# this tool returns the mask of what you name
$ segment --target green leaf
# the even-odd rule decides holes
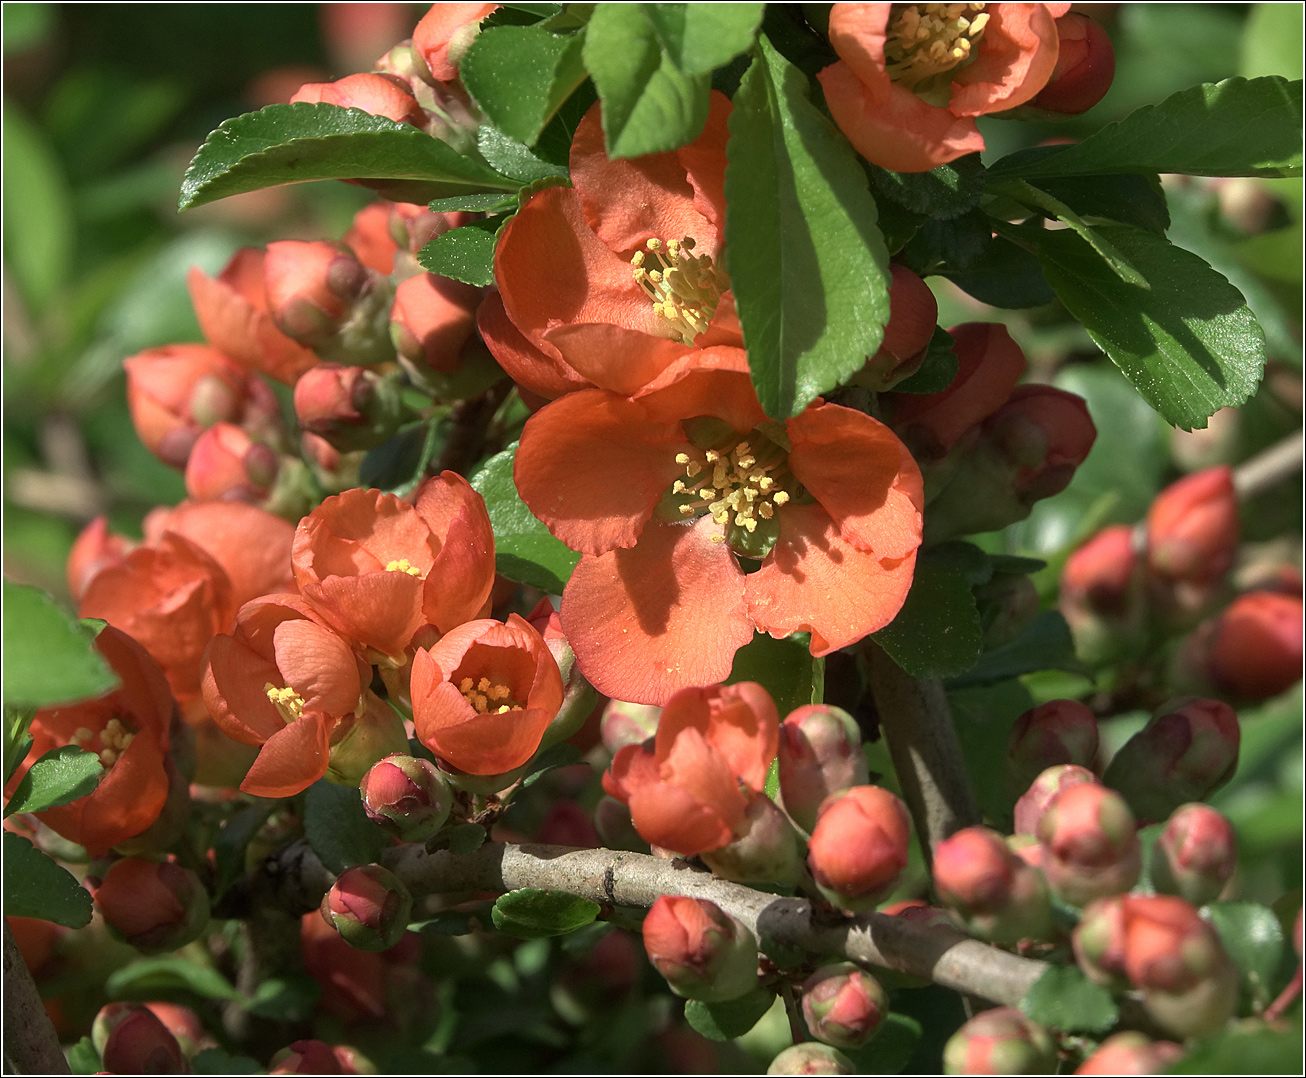
[[[877,199],[887,198],[915,213],[934,219],[948,219],[959,216],[976,207],[984,193],[985,173],[979,154],[975,152],[923,173],[898,173],[869,164],[863,165]]]
[[[1083,218],[1101,218],[1163,234],[1170,227],[1170,213],[1157,175],[1121,174],[1113,175],[1050,177],[1034,181],[1032,185],[1072,208]]]
[[[902,609],[890,624],[873,635],[874,639],[903,670],[917,678],[950,677],[962,674],[973,666],[980,653],[982,638],[981,624],[966,566],[955,547],[930,551],[918,558],[912,585]]]
[[[1264,335],[1240,293],[1200,258],[1147,231],[1123,226],[1102,226],[1095,231],[1114,246],[1147,281],[1148,288],[1124,283],[1092,248],[1070,230],[1039,231],[1036,250],[1046,278],[1070,313],[1083,323],[1092,338],[1131,381],[1142,397],[1170,423],[1187,429],[1206,426],[1206,419],[1220,408],[1245,403],[1257,386],[1265,363]]]
[[[240,994],[223,975],[211,967],[200,965],[177,954],[140,960],[115,970],[109,977],[104,988],[111,999],[153,999],[160,993],[181,989],[190,991],[206,999],[233,1001],[240,999]]]
[[[477,133],[477,149],[491,166],[506,175],[524,184],[551,178],[568,179],[569,173],[565,165],[555,164],[541,158],[520,142],[499,131],[491,125],[485,124],[480,127]]]
[[[304,816],[305,833],[312,848],[322,862],[330,871],[338,873],[351,866],[374,863],[391,843],[385,832],[367,818],[358,788],[335,785],[322,778],[308,788],[305,795]]]
[[[265,1072],[256,1060],[242,1055],[232,1055],[218,1048],[206,1048],[197,1053],[190,1061],[192,1073],[217,1075],[232,1074],[260,1074]]]
[[[1005,309],[1022,309],[1046,304],[1054,298],[1054,293],[1045,280],[1040,264],[1032,253],[1002,237],[994,237],[986,247],[983,253],[963,271],[945,269],[941,274],[973,297],[989,305]]]
[[[915,1053],[922,1036],[922,1027],[920,1022],[910,1016],[891,1012],[884,1019],[869,1043],[858,1049],[842,1049],[856,1065],[859,1073],[868,1074],[899,1074],[903,1072]]]
[[[573,764],[580,760],[582,753],[574,746],[564,741],[553,745],[537,757],[528,765],[528,769],[521,781],[522,789],[531,786],[551,770]]]
[[[1031,1019],[1041,1024],[1069,1032],[1099,1033],[1108,1030],[1118,1020],[1118,1009],[1109,991],[1089,981],[1076,966],[1057,966],[1053,965],[1039,978],[1020,1002],[1020,1009]]]
[[[68,1050],[67,1056],[71,1074],[92,1075],[100,1073],[103,1068],[99,1054],[96,1050],[90,1036],[84,1036]]]
[[[1234,1026],[1203,1041],[1186,1052],[1183,1058],[1168,1068],[1165,1073],[1206,1075],[1221,1074],[1279,1074],[1294,1075],[1302,1073],[1303,1058],[1301,1029],[1299,1022],[1296,1027],[1280,1031],[1257,1025]]]
[[[593,922],[600,912],[600,906],[591,900],[562,891],[522,888],[510,892],[496,899],[491,915],[495,927],[505,934],[523,939],[535,939],[563,935]]]
[[[1247,80],[1241,77],[1195,86],[1172,95],[1158,104],[1145,106],[1074,145],[1021,150],[998,161],[988,170],[992,178],[1020,177],[1025,178],[1124,173],[1174,173],[1211,176],[1302,176],[1302,83],[1272,76]]]
[[[98,756],[73,745],[66,745],[49,751],[33,763],[5,807],[4,816],[19,812],[38,812],[48,808],[66,804],[90,793],[97,787],[104,771]]]
[[[1036,616],[1014,640],[984,653],[974,667],[948,681],[948,688],[954,689],[995,684],[1024,674],[1051,669],[1087,674],[1087,668],[1076,658],[1073,641],[1067,623],[1059,611],[1047,610]]]
[[[544,524],[534,517],[519,496],[513,480],[513,464],[517,447],[515,443],[502,452],[489,459],[471,479],[471,484],[484,498],[495,536],[496,552],[496,571],[507,578],[552,594],[560,594],[580,557],[550,534]]]
[[[588,26],[584,48],[584,61],[603,104],[602,119],[608,153],[613,157],[632,157],[673,150],[693,140],[703,129],[709,111],[710,75],[686,75],[659,44],[658,35],[639,4],[603,3],[597,7]]]
[[[959,361],[954,349],[954,339],[943,327],[936,326],[921,365],[911,376],[893,387],[893,392],[924,394],[939,392],[948,387],[958,373]]]
[[[357,179],[382,182],[368,184],[392,199],[422,203],[437,198],[489,190],[514,190],[520,185],[412,126],[355,109],[320,103],[272,104],[261,110],[230,119],[209,135],[190,164],[183,179],[179,209],[184,210],[235,194],[277,185],[324,179]]]
[[[708,75],[751,47],[765,6],[761,3],[704,4],[697,3],[645,3],[638,6],[651,25],[660,44],[677,68],[686,75]]]
[[[741,82],[729,124],[726,231],[733,287],[755,388],[765,412],[778,420],[799,413],[816,397],[853,374],[878,347],[889,315],[887,254],[876,224],[876,209],[852,149],[809,100],[807,80],[761,36],[758,55]]]
[[[521,143],[531,145],[566,98],[587,77],[581,58],[585,32],[569,36],[553,34],[537,26],[501,26],[481,30],[459,63],[459,77],[470,94],[497,128]]]
[[[213,842],[213,847],[218,874],[217,894],[222,894],[245,870],[246,851],[249,843],[270,815],[275,803],[270,800],[244,807],[227,821]]]
[[[778,640],[765,633],[755,633],[752,642],[737,650],[727,684],[749,681],[761,683],[772,696],[781,718],[797,708],[814,702],[814,692],[819,680],[823,680],[823,662],[810,654],[810,633],[800,633]]]
[[[505,220],[500,217],[487,219],[452,229],[436,237],[424,245],[418,253],[418,261],[429,272],[481,287],[494,284],[494,256],[498,232]]]
[[[698,1000],[687,1000],[685,1007],[685,1018],[688,1024],[702,1036],[715,1041],[729,1041],[741,1036],[751,1030],[771,1007],[776,997],[774,991],[758,986],[739,998],[719,1003],[708,1003]]]
[[[1245,986],[1261,1007],[1271,1001],[1272,983],[1284,952],[1283,930],[1277,917],[1268,907],[1252,902],[1216,902],[1207,906],[1203,913],[1217,931],[1226,950],[1241,972]]]
[[[72,199],[60,163],[43,135],[21,110],[6,101],[3,111],[3,146],[8,164],[3,173],[3,200],[7,225],[3,239],[5,271],[12,273],[27,303],[39,313],[66,282],[73,264],[75,237]]]
[[[975,263],[981,259],[992,242],[993,227],[990,217],[977,210],[972,210],[957,217],[945,219],[925,218],[900,252],[897,261],[922,277],[954,271],[961,272],[969,271]]]
[[[13,584],[6,579],[3,583],[3,640],[4,662],[3,696],[5,707],[38,707],[72,702],[102,695],[117,687],[119,680],[92,644],[96,633],[69,616],[46,594],[35,587]]]
[[[303,973],[272,977],[261,982],[247,1005],[249,1013],[278,1022],[300,1022],[308,1020],[312,1016],[313,1008],[321,994],[321,985],[313,978]]]
[[[416,421],[401,428],[385,442],[369,451],[359,465],[359,485],[376,488],[402,496],[413,492],[425,476],[427,465],[435,452],[438,439],[438,422],[433,419]]]
[[[447,846],[451,853],[458,855],[465,855],[475,852],[485,841],[487,837],[487,831],[482,825],[468,822],[458,825],[450,830],[447,837]]]
[[[4,912],[9,915],[37,918],[72,928],[81,928],[90,923],[93,911],[92,897],[69,872],[23,837],[6,830],[3,835],[3,896]]]
[[[455,211],[486,212],[501,210],[511,210],[517,206],[517,196],[497,191],[464,195],[432,200],[428,205],[431,210],[438,213]]]

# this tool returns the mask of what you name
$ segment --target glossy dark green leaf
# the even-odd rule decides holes
[[[1033,181],[1033,185],[1064,203],[1084,218],[1101,218],[1163,234],[1170,226],[1170,216],[1165,197],[1156,174],[1120,174],[1085,176],[1047,177]]]
[[[388,196],[421,203],[437,198],[490,190],[515,190],[519,184],[408,124],[398,122],[357,109],[319,103],[273,104],[259,111],[230,119],[210,134],[192,160],[183,179],[179,209],[186,209],[232,195],[275,185],[325,179],[358,179],[383,182]]]
[[[1146,106],[1073,145],[1021,150],[996,162],[989,171],[992,178],[1020,177],[1025,178],[1123,173],[1175,173],[1212,176],[1302,176],[1302,83],[1273,76],[1249,79],[1239,77],[1192,87],[1174,94],[1158,104]]]
[[[108,977],[105,987],[110,998],[153,999],[157,993],[182,989],[191,991],[206,999],[233,1001],[239,999],[240,995],[231,983],[218,971],[177,954],[139,960],[116,970]]]
[[[762,37],[757,55],[737,93],[729,125],[726,232],[733,289],[749,357],[751,376],[764,410],[774,418],[785,419],[854,373],[879,346],[888,316],[887,256],[876,222],[876,209],[853,151],[809,99],[808,81]]]
[[[585,31],[575,35],[557,35],[537,26],[501,26],[483,30],[476,36],[459,65],[459,75],[465,87],[496,127],[521,143],[532,144],[566,98],[587,77],[581,57]]]
[[[32,764],[5,807],[4,815],[22,812],[38,812],[48,808],[65,804],[87,795],[97,787],[104,771],[98,756],[73,745],[67,745],[49,751]]]
[[[566,179],[568,175],[567,167],[543,159],[522,143],[499,131],[491,125],[485,124],[477,131],[477,149],[490,165],[504,174],[524,184],[553,177]]]
[[[1076,965],[1061,966],[1053,965],[1037,980],[1020,1002],[1020,1008],[1029,1018],[1043,1025],[1070,1032],[1101,1033],[1112,1027],[1118,1019],[1118,1009],[1109,991],[1089,981]]]
[[[487,831],[482,825],[468,822],[456,826],[449,831],[447,838],[448,849],[454,854],[463,855],[475,852],[486,841]]]
[[[974,153],[922,173],[899,173],[868,164],[864,166],[877,199],[888,198],[911,211],[934,219],[946,219],[959,216],[976,207],[984,193],[985,173],[979,154]]]
[[[954,338],[941,327],[936,326],[928,346],[926,355],[919,368],[908,378],[893,387],[893,392],[923,394],[939,392],[946,388],[957,375],[959,360],[953,348]]]
[[[1241,971],[1244,983],[1253,998],[1263,1007],[1272,999],[1273,981],[1284,952],[1284,936],[1279,920],[1270,908],[1253,902],[1215,902],[1206,907],[1202,913],[1216,929],[1227,952]]]
[[[439,426],[437,420],[422,420],[403,427],[388,440],[367,453],[359,467],[360,484],[403,496],[413,492],[424,476],[427,465],[435,452],[439,433]]]
[[[813,658],[810,652],[810,634],[800,633],[778,640],[765,633],[755,633],[752,641],[737,651],[727,683],[750,681],[761,683],[771,695],[782,717],[798,707],[820,701],[819,697],[823,686],[823,660]]]
[[[565,892],[527,888],[510,891],[496,900],[491,916],[495,927],[505,934],[523,939],[535,939],[563,935],[593,922],[600,911],[600,906],[591,900]]]
[[[751,1030],[774,1003],[776,996],[773,990],[756,987],[741,997],[720,1003],[708,1003],[697,1000],[688,1000],[685,1006],[685,1018],[688,1024],[702,1036],[715,1041],[729,1041],[741,1036]]]
[[[994,684],[1023,674],[1052,669],[1086,674],[1086,668],[1076,658],[1073,640],[1064,617],[1056,610],[1047,610],[1036,616],[1014,640],[984,653],[971,669],[949,681],[949,688],[962,688]]]
[[[705,4],[701,3],[645,3],[638,6],[652,27],[660,44],[677,68],[687,75],[707,75],[750,48],[762,17],[764,3]]]
[[[1069,230],[1040,231],[1036,248],[1046,278],[1070,313],[1082,322],[1094,340],[1131,381],[1142,397],[1170,423],[1187,429],[1206,426],[1206,419],[1220,408],[1244,404],[1259,383],[1265,360],[1263,333],[1238,290],[1200,258],[1169,243],[1166,239],[1141,229],[1105,225],[1095,229],[1145,277],[1148,287],[1126,284],[1084,240]]]
[[[550,771],[560,767],[568,766],[580,760],[582,753],[574,746],[564,741],[553,745],[531,762],[522,780],[522,788],[531,786]]]
[[[484,288],[494,283],[494,256],[498,231],[503,223],[504,218],[490,218],[452,229],[436,237],[424,245],[418,253],[418,262],[429,272]]]
[[[257,1074],[264,1073],[263,1069],[257,1061],[247,1056],[230,1054],[218,1048],[206,1048],[197,1053],[190,1061],[191,1070],[196,1074],[228,1075],[233,1074]]]
[[[910,1016],[891,1012],[884,1019],[868,1044],[856,1049],[844,1049],[845,1054],[856,1064],[859,1073],[885,1075],[902,1073],[916,1052],[922,1035],[922,1024]]]
[[[873,638],[902,669],[916,678],[950,677],[962,674],[973,666],[980,653],[982,638],[981,624],[966,566],[955,550],[942,549],[919,556],[911,589],[901,610],[888,626],[874,634]]]
[[[482,212],[513,209],[517,204],[517,196],[501,192],[486,192],[432,200],[428,207],[434,212],[468,211],[473,212]]]
[[[91,922],[93,909],[91,896],[69,872],[32,844],[27,838],[6,830],[3,834],[3,896],[4,912],[8,915],[37,918],[72,928],[82,928]]]
[[[613,157],[633,157],[672,150],[693,140],[702,130],[708,116],[710,83],[709,74],[686,75],[659,44],[658,36],[642,9],[643,5],[604,2],[597,7],[588,26],[584,48],[584,60],[603,104],[603,124],[608,154]]]
[[[3,696],[5,707],[37,707],[71,702],[104,694],[118,686],[118,679],[92,644],[96,633],[67,614],[45,593],[34,587],[13,584],[6,579],[3,583],[3,640],[4,662]]]
[[[1166,1074],[1218,1075],[1223,1074],[1297,1075],[1303,1072],[1303,1046],[1300,1022],[1295,1028],[1276,1030],[1263,1025],[1233,1026],[1195,1045],[1176,1063],[1167,1069]]]
[[[534,517],[519,496],[513,480],[513,463],[517,447],[515,443],[507,449],[493,457],[472,477],[471,485],[484,497],[495,535],[497,572],[511,580],[554,594],[560,594],[580,557],[550,534],[544,524]]]
[[[304,830],[310,845],[321,861],[330,871],[338,873],[351,866],[374,863],[391,843],[385,832],[367,818],[357,786],[338,786],[321,778],[307,789],[305,796],[304,811]]]
[[[941,274],[977,300],[1004,309],[1022,309],[1046,304],[1054,298],[1054,293],[1045,279],[1037,257],[1023,248],[1000,236],[992,239],[981,255],[964,270],[944,269]]]

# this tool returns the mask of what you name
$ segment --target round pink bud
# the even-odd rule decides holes
[[[1057,62],[1047,83],[1030,102],[1031,107],[1067,114],[1080,114],[1097,104],[1110,89],[1115,71],[1114,49],[1106,32],[1093,18],[1071,11],[1055,20],[1059,40]]]
[[[360,787],[364,807],[370,819],[402,842],[424,842],[438,832],[448,818],[452,805],[452,789],[434,763],[404,754],[393,754],[374,764],[363,777]]]
[[[1213,681],[1220,690],[1239,699],[1259,701],[1282,693],[1301,679],[1303,652],[1303,605],[1301,597],[1259,590],[1240,596],[1216,619],[1209,650],[1208,669]]]
[[[1017,1074],[1050,1074],[1055,1071],[1057,1060],[1056,1046],[1047,1030],[1027,1018],[1015,1008],[1003,1007],[984,1011],[964,1024],[946,1043],[943,1056],[945,1073],[952,1075]]]
[[[1136,883],[1141,873],[1141,851],[1134,817],[1121,795],[1100,785],[1086,783],[1065,789],[1054,798],[1038,823],[1036,832],[1041,847],[1043,872],[1054,892],[1066,902],[1081,906],[1094,899],[1127,891]]]
[[[1063,790],[1080,784],[1097,784],[1098,778],[1086,768],[1075,764],[1063,764],[1048,768],[1039,775],[1016,803],[1014,810],[1014,830],[1017,835],[1035,835],[1038,823],[1054,798]]]
[[[196,501],[240,501],[254,503],[263,501],[270,493],[279,468],[279,459],[273,450],[251,438],[243,429],[227,423],[219,423],[204,431],[195,442],[185,469],[186,492]]]
[[[1050,701],[1023,713],[1015,722],[1008,738],[1007,755],[1009,767],[1019,789],[1024,789],[1044,770],[1057,765],[1071,764],[1092,770],[1098,747],[1098,726],[1096,717],[1087,706],[1077,701],[1063,699]]]
[[[872,1038],[888,1013],[890,1006],[888,994],[875,978],[851,962],[843,962],[820,967],[802,986],[802,1007],[804,1018],[812,1035],[822,1042],[840,1048],[858,1048]]]
[[[935,888],[941,900],[953,909],[959,922],[973,935],[991,942],[1010,944],[1024,938],[1044,938],[1052,929],[1050,905],[1042,874],[1011,850],[1001,835],[985,827],[970,827],[956,833],[939,844],[935,851],[933,864]]]
[[[815,826],[818,810],[827,797],[851,787],[868,784],[868,770],[862,750],[861,735],[855,720],[845,710],[827,705],[808,705],[799,708],[788,715],[780,726],[778,760],[780,792],[784,808],[799,826],[810,832]]]
[[[296,383],[294,397],[296,415],[303,430],[324,438],[341,451],[348,452],[373,448],[391,437],[402,421],[405,414],[398,377],[394,375],[383,376],[363,367],[324,363],[304,373]]]
[[[425,272],[398,284],[391,314],[390,329],[392,340],[399,355],[419,368],[450,372],[460,369],[463,348],[473,333],[481,291],[473,286]]]
[[[709,1002],[720,1002],[740,997],[757,985],[757,942],[751,930],[709,901],[674,895],[662,895],[655,901],[644,921],[642,931],[645,950],[650,960],[675,993],[684,997]]]
[[[901,800],[884,788],[863,784],[833,796],[821,806],[809,843],[808,865],[822,894],[840,908],[855,911],[871,909],[896,883],[908,860],[910,818]]]
[[[1072,935],[1073,948],[1077,963],[1086,976],[1095,983],[1116,991],[1128,989],[1129,984],[1124,965],[1126,938],[1124,896],[1116,895],[1096,900],[1085,906],[1079,922]]]
[[[324,343],[334,334],[369,283],[368,271],[346,247],[324,241],[282,240],[268,244],[264,269],[269,310],[278,327],[289,337],[311,347]]]
[[[856,1064],[838,1049],[830,1045],[810,1041],[792,1045],[779,1053],[767,1069],[767,1075],[849,1075],[859,1073]]]
[[[1153,1041],[1138,1031],[1125,1031],[1113,1035],[1102,1041],[1097,1049],[1074,1073],[1078,1075],[1153,1075],[1162,1073],[1184,1056],[1183,1048],[1178,1044],[1167,1041]]]
[[[1232,480],[1232,470],[1226,465],[1190,474],[1163,490],[1152,503],[1147,516],[1148,566],[1153,573],[1165,578],[1203,583],[1222,577],[1232,564],[1239,538],[1237,499]]]
[[[1066,562],[1061,574],[1060,595],[1063,612],[1068,607],[1098,616],[1111,617],[1123,615],[1129,604],[1137,559],[1132,528],[1127,525],[1113,525],[1099,532],[1073,552]]]
[[[891,264],[890,301],[890,318],[880,347],[857,378],[858,383],[877,391],[888,390],[914,373],[920,366],[937,324],[938,312],[937,302],[931,290],[917,274],[903,266]]]
[[[1236,836],[1229,820],[1216,810],[1202,803],[1191,803],[1179,807],[1170,817],[1155,846],[1151,866],[1152,882],[1158,891],[1180,896],[1195,906],[1201,906],[1216,899],[1234,875],[1237,858]]]
[[[144,952],[153,953],[174,950],[198,937],[209,919],[209,897],[197,874],[170,861],[156,861],[127,857],[114,862],[93,894],[95,902],[112,934]]]
[[[108,1004],[99,1011],[92,1026],[92,1040],[108,1074],[184,1074],[188,1069],[178,1041],[159,1018],[144,1004],[118,1002]]]
[[[407,926],[412,906],[411,896],[399,879],[381,866],[373,864],[350,868],[340,875],[323,899],[320,909],[323,918],[352,946],[363,951],[384,951],[398,943]]]

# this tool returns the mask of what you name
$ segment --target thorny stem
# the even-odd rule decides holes
[[[60,1048],[58,1037],[40,998],[31,973],[27,967],[6,919],[4,930],[4,996],[3,1017],[4,1021],[3,1068],[6,1074],[69,1074],[70,1068]]]

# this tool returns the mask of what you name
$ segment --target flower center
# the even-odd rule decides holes
[[[887,33],[885,48],[886,71],[890,79],[913,91],[919,83],[969,62],[990,17],[985,3],[923,4],[895,5]]]
[[[664,241],[656,237],[648,240],[644,249],[631,256],[632,275],[653,302],[655,313],[668,322],[676,338],[687,345],[706,330],[723,292],[730,286],[727,277],[715,264],[711,256],[691,254],[696,242],[692,238]]]
[[[88,751],[96,751],[105,769],[111,767],[127,749],[137,735],[120,719],[116,717],[109,720],[98,736],[98,742],[102,747],[97,751],[92,747],[94,735],[87,727],[79,727],[70,738],[70,743]]]
[[[399,571],[415,577],[421,575],[421,570],[411,565],[407,559],[391,560],[385,567],[386,571],[390,572]]]
[[[491,681],[488,677],[482,677],[477,681],[470,677],[463,677],[459,683],[459,690],[462,694],[479,714],[500,713],[521,709],[522,705],[511,698],[511,690],[507,685]]]
[[[270,683],[265,683],[264,690],[267,696],[276,707],[284,721],[289,724],[302,717],[305,701],[292,687],[278,688]]]

